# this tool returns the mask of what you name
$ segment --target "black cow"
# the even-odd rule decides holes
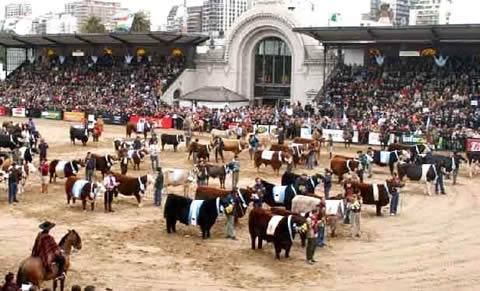
[[[166,220],[167,233],[176,232],[176,224],[177,220],[186,225],[199,225],[201,229],[203,239],[210,237],[210,230],[216,221],[218,215],[224,212],[224,209],[227,205],[226,201],[220,198],[216,198],[205,200],[196,200],[195,204],[193,200],[185,197],[172,194],[169,194],[166,201],[164,211],[164,216]],[[197,209],[190,209],[191,206]],[[195,212],[196,214],[196,220],[195,217]]]
[[[405,150],[395,150],[388,152],[390,151],[382,151],[374,150],[373,153],[373,163],[380,166],[388,165],[390,170],[390,174],[393,175],[394,167],[395,163],[399,162],[400,161],[402,157],[406,159],[404,160],[409,160],[410,158],[409,152]],[[386,158],[386,160],[382,159],[382,157]]]
[[[314,194],[315,192],[315,188],[324,181],[324,176],[320,174],[315,174],[315,175],[308,177],[306,185],[306,192],[310,194]],[[285,172],[282,176],[281,181],[281,185],[285,186],[290,185],[294,185],[298,178],[302,177],[301,176],[297,174],[289,172]]]
[[[33,162],[34,154],[38,154],[38,152],[35,148],[31,148],[27,147],[24,146],[19,149],[20,151],[20,159],[27,163],[31,163]]]
[[[23,140],[22,140],[20,135],[14,134],[0,134],[0,148],[8,148],[13,151],[16,148],[23,146]]]
[[[415,161],[419,155],[425,153],[425,152],[429,152],[432,150],[425,144],[412,145],[408,145],[402,144],[394,143],[389,145],[387,150],[389,151],[400,150],[408,150],[410,153],[410,160]]]
[[[443,166],[442,164],[425,164],[421,165],[413,164],[409,164],[401,162],[397,164],[398,176],[402,181],[405,176],[414,181],[419,181],[423,179],[425,181],[426,191],[430,196],[431,194],[430,187],[430,183],[435,182],[438,176],[439,171],[441,171]]]
[[[89,133],[88,129],[81,127],[77,127],[71,126],[70,129],[70,137],[71,141],[75,146],[75,140],[77,139],[81,141],[84,147],[85,146],[88,141],[89,137]]]
[[[177,150],[177,146],[182,142],[184,142],[184,136],[182,135],[178,135],[162,134],[161,137],[162,151],[164,150],[164,146],[167,144],[169,145],[173,145],[175,153]]]
[[[275,185],[263,180],[261,182],[265,188],[264,201],[266,203],[270,206],[274,207],[275,206],[284,206],[287,210],[291,210],[292,204],[292,200],[298,193],[298,192],[294,185],[284,186],[279,186]],[[281,194],[276,197],[275,193],[274,188],[280,190]]]

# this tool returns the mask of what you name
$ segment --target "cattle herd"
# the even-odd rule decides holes
[[[199,225],[203,240],[211,237],[210,230],[219,216],[224,214],[230,205],[237,220],[247,215],[252,249],[262,248],[264,241],[273,243],[276,257],[280,259],[280,251],[285,250],[285,257],[289,256],[293,241],[297,235],[305,242],[304,226],[309,213],[324,202],[327,224],[333,237],[339,220],[345,217],[346,202],[340,194],[323,201],[316,188],[325,182],[324,173],[309,175],[302,190],[296,184],[300,176],[293,171],[306,163],[307,153],[313,152],[319,161],[324,139],[297,138],[288,144],[275,144],[270,134],[254,134],[260,143],[257,150],[253,151],[249,143],[253,133],[236,140],[235,132],[213,129],[211,141],[205,144],[195,142],[184,146],[189,160],[193,153],[201,162],[190,167],[163,170],[163,180],[164,193],[168,193],[164,206],[164,215],[167,233],[175,233],[177,221],[187,225]],[[95,170],[104,177],[118,163],[120,172],[112,172],[118,183],[114,190],[115,195],[133,196],[141,207],[148,186],[154,182],[153,175],[127,176],[129,168],[138,171],[145,158],[149,153],[147,144],[153,141],[155,134],[148,140],[148,134],[152,132],[153,126],[147,123],[142,126],[130,122],[126,129],[126,138],[114,138],[113,145],[116,154],[91,154],[96,164]],[[399,178],[426,182],[426,192],[430,194],[429,185],[435,182],[440,172],[448,174],[460,168],[461,156],[448,157],[434,152],[425,144],[414,145],[392,144],[385,150],[372,150],[369,154],[368,165],[387,166],[391,174],[397,171]],[[210,163],[210,154],[219,150],[230,153],[236,158],[244,150],[250,151],[250,158],[259,176],[270,167],[277,176],[284,165],[288,169],[281,177],[281,186],[260,178],[264,191],[262,199],[267,206],[249,208],[255,197],[255,190],[249,186],[226,190],[226,179],[233,169],[231,163],[216,164]],[[83,211],[90,202],[90,211],[95,211],[95,201],[102,197],[106,190],[103,183],[85,180],[80,174],[86,163],[86,158],[66,160],[52,159],[49,164],[49,183],[56,183],[57,178],[65,179],[65,190],[67,205],[81,199]],[[356,173],[367,170],[357,156],[334,155],[330,160],[330,170],[338,179],[339,183],[346,179],[353,184],[354,191],[360,194],[364,204],[376,206],[376,215],[381,216],[383,207],[389,204],[393,186],[389,180],[378,184],[361,182],[356,179]],[[24,186],[29,174],[39,172],[34,165],[34,155],[38,154],[37,143],[41,133],[32,130],[25,124],[5,122],[0,133],[0,148],[19,152],[17,167],[21,172]],[[163,133],[160,138],[162,151],[177,151],[178,147],[186,142],[184,135]],[[82,125],[72,125],[69,132],[73,146],[79,139],[85,147],[88,143],[89,129]],[[13,160],[12,153],[0,154],[0,175],[6,180]],[[480,160],[479,152],[467,152],[466,159],[471,169],[475,169]],[[128,138],[132,133],[145,134],[139,148]],[[201,173],[206,177],[206,185],[198,185],[191,196],[190,189]],[[171,194],[170,187],[183,186],[183,195]],[[219,179],[219,188],[210,186],[209,178]],[[219,149],[216,140],[222,138],[223,146]]]

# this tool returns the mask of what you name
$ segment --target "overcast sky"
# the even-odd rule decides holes
[[[348,22],[348,19],[357,18],[360,13],[364,13],[369,11],[369,0],[299,0],[303,1],[315,2],[320,18],[334,12],[338,12],[342,14],[342,21]],[[165,23],[170,8],[174,5],[183,3],[183,0],[120,0],[123,6],[129,8],[134,12],[143,9],[151,11],[152,19],[152,23],[156,26]],[[480,23],[480,0],[453,0],[453,7],[451,23]],[[32,4],[34,15],[40,15],[50,11],[57,12],[62,12],[64,9],[64,5],[69,0],[26,0]],[[4,7],[7,3],[26,2],[21,0],[0,0],[0,17],[3,18],[4,14]],[[190,6],[202,5],[203,0],[187,0],[187,5]]]

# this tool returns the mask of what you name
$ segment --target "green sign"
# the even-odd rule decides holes
[[[61,120],[62,120],[62,112],[60,111],[43,111],[41,114],[42,118],[48,119]]]

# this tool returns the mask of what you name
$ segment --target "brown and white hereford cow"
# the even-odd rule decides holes
[[[135,196],[138,203],[138,207],[142,207],[142,203],[140,193],[144,194],[148,186],[154,181],[152,176],[148,174],[143,176],[137,177],[131,177],[123,175],[117,173],[113,173],[116,180],[119,184],[115,189],[117,195],[119,193],[126,196]]]
[[[278,177],[279,171],[283,163],[290,164],[293,162],[293,158],[291,154],[279,151],[275,151],[259,150],[254,153],[254,162],[258,172],[261,165],[263,164],[266,166],[270,165],[277,174]]]
[[[361,166],[360,162],[356,160],[351,160],[340,157],[335,157],[331,160],[331,164],[330,167],[333,173],[339,177],[339,184],[343,179],[343,177],[345,174],[357,171]]]

